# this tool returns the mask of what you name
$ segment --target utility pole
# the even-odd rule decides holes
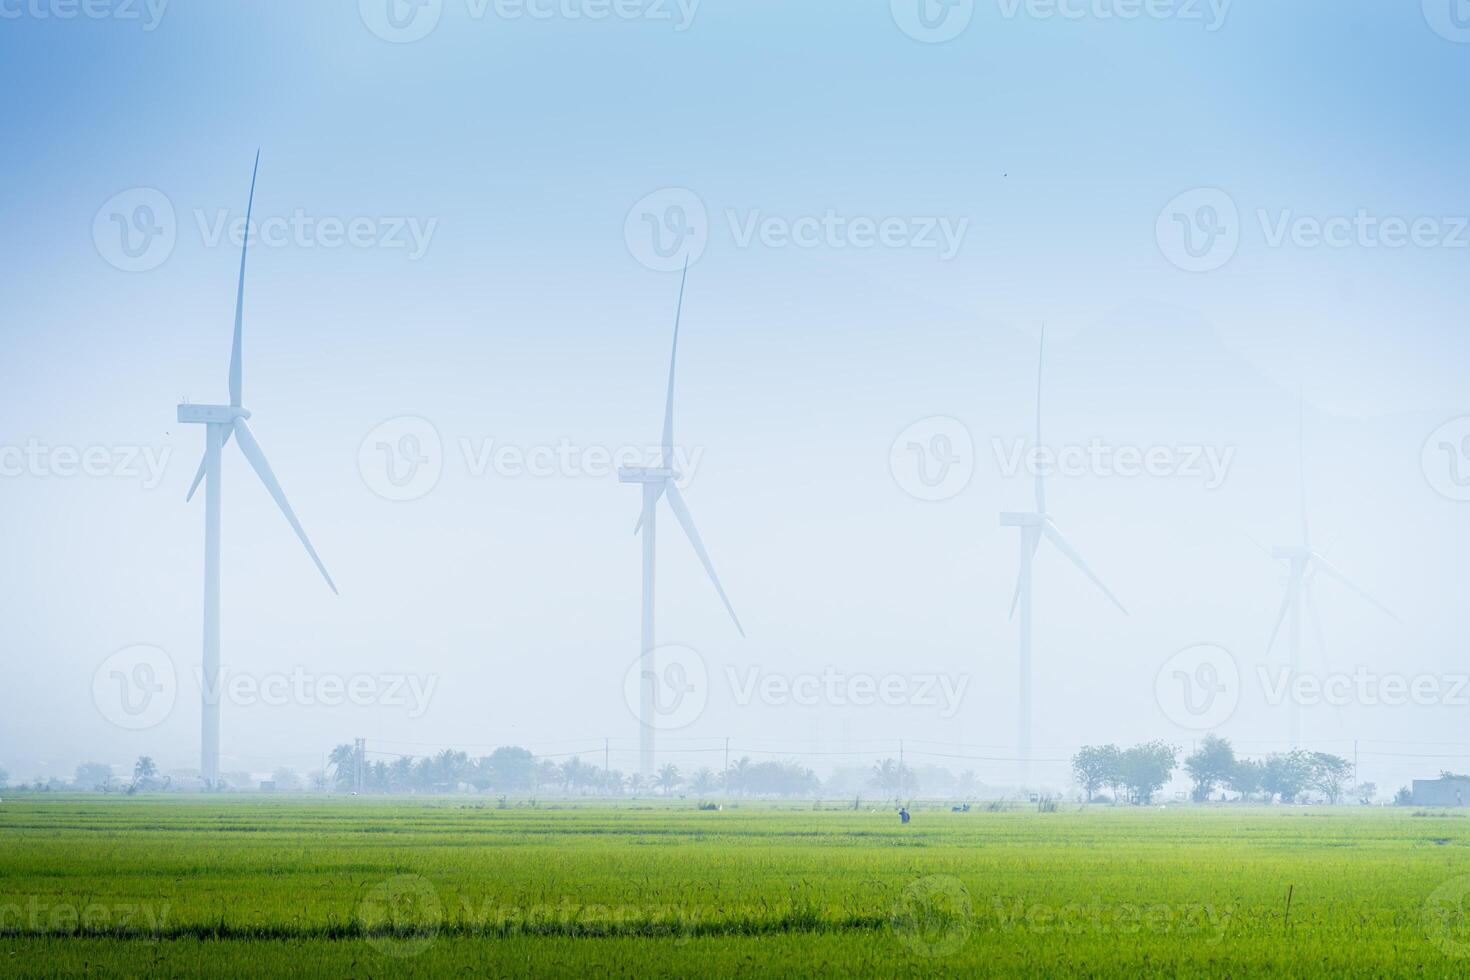
[[[1358,740],[1354,739],[1354,794],[1361,800],[1361,784],[1359,778],[1359,757]]]
[[[729,752],[730,740],[728,736],[725,738],[724,759],[723,784],[723,794],[727,799],[729,795],[728,790],[729,760]]]
[[[354,740],[354,791],[360,795],[363,790],[363,784],[365,757],[365,739],[359,737]]]
[[[902,803],[904,784],[905,786],[904,747],[904,741],[900,738],[899,743],[898,795]]]

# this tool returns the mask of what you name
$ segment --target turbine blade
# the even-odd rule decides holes
[[[688,256],[682,274],[678,301],[676,309],[676,319],[670,363],[666,403],[666,411],[662,436],[662,464],[666,469],[672,466],[673,452],[674,398],[677,355],[680,324],[682,313],[682,305],[688,269]]]
[[[240,265],[229,381],[231,403],[232,407],[241,407],[243,403],[243,297],[250,225],[260,154],[258,150],[252,175],[251,187],[247,207],[247,213]]]
[[[240,448],[281,510],[334,594],[339,594],[336,586],[291,507],[261,448],[243,418],[236,418],[234,425]]]
[[[1042,526],[1043,534],[1095,584],[1119,610],[1129,616],[1129,612],[1085,562],[1080,555],[1067,540],[1055,523],[1048,519]]]
[[[1319,653],[1322,663],[1324,674],[1329,670],[1328,657],[1325,641],[1325,635],[1316,606],[1312,589],[1310,583],[1304,582],[1303,587],[1303,595],[1306,612],[1316,639]]]
[[[206,475],[207,463],[207,454],[206,458],[202,459],[186,498],[186,502],[190,502],[201,484]],[[226,446],[232,437],[233,433],[233,429],[227,429],[221,444],[222,449]]]
[[[1312,556],[1315,564],[1325,573],[1394,620],[1401,623],[1400,617],[1359,586],[1347,578],[1342,571],[1319,552],[1313,552]]]
[[[1013,620],[1018,605],[1023,582],[1024,569],[1018,575],[1008,618]],[[1033,540],[1031,551],[1031,556],[1034,558],[1039,548],[1041,538],[1038,534]]]
[[[1299,388],[1299,421],[1298,444],[1299,480],[1299,497],[1300,517],[1303,546],[1310,547],[1310,542],[1305,481],[1304,422],[1304,394]]]
[[[1043,323],[1038,354],[1034,450],[1039,452],[1042,439],[1042,372],[1044,363],[1045,343],[1045,327]],[[1046,514],[1045,481],[1039,466],[1034,481],[1037,513]]]
[[[644,525],[645,514],[641,509],[640,513],[634,529],[635,536],[640,533]],[[664,493],[664,488],[661,484],[655,496],[655,505],[662,497]]]
[[[722,586],[706,549],[698,532],[682,495],[676,486],[671,482],[666,485],[668,500],[677,520],[683,528],[725,607],[730,615],[742,637],[746,636],[743,628]]]
[[[1281,608],[1267,644],[1266,652],[1269,654],[1289,613],[1297,587],[1294,575],[1288,586]]]

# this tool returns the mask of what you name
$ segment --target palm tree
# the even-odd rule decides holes
[[[636,797],[643,788],[644,782],[642,774],[638,772],[631,773],[627,780],[628,787],[630,794]]]
[[[873,767],[870,783],[881,792],[891,797],[896,797],[900,791],[902,772],[897,762],[891,758],[886,758]]]
[[[133,786],[137,786],[141,783],[156,776],[158,769],[150,756],[142,756],[135,762]]]
[[[707,766],[698,770],[693,778],[692,788],[697,795],[704,796],[713,792],[717,784],[715,775]]]
[[[340,789],[351,780],[357,757],[355,745],[343,744],[335,747],[329,755],[329,767],[333,772],[335,781]]]
[[[658,772],[658,783],[663,789],[665,796],[669,795],[680,782],[680,771],[674,763],[666,763]]]
[[[728,789],[743,795],[747,792],[753,765],[749,757],[742,757],[731,765],[727,771]]]

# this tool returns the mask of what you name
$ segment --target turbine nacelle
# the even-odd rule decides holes
[[[619,467],[619,482],[627,484],[664,484],[678,480],[682,475],[679,471],[666,467]]]
[[[177,417],[180,424],[219,424],[233,426],[236,419],[248,419],[252,417],[252,413],[241,407],[191,404],[186,403],[178,406]]]

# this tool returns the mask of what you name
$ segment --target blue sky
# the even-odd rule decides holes
[[[442,678],[431,711],[226,708],[225,753],[243,766],[294,765],[352,735],[438,745],[632,736],[620,679],[637,650],[636,493],[610,478],[473,475],[464,445],[618,447],[656,442],[677,274],[646,267],[647,245],[624,233],[638,201],[665,218],[671,188],[691,192],[707,217],[689,283],[679,398],[680,440],[702,453],[689,501],[751,638],[741,642],[669,521],[660,552],[660,632],[723,669],[928,671],[973,677],[963,712],[944,720],[919,707],[868,712],[732,705],[720,690],[684,737],[757,735],[832,748],[846,736],[1005,746],[1014,742],[1014,629],[1006,617],[1017,544],[994,515],[1027,504],[1028,481],[999,473],[992,444],[1027,434],[1037,329],[1049,325],[1047,433],[1058,442],[1235,449],[1224,483],[1086,475],[1054,481],[1053,512],[1133,610],[1121,621],[1056,554],[1039,568],[1038,745],[1189,736],[1154,705],[1153,676],[1173,650],[1214,639],[1253,671],[1280,600],[1281,573],[1243,534],[1277,542],[1293,533],[1296,391],[1305,393],[1314,517],[1343,565],[1406,620],[1400,627],[1345,593],[1322,596],[1330,648],[1341,663],[1447,674],[1463,661],[1464,618],[1451,586],[1467,544],[1467,504],[1437,493],[1420,451],[1436,427],[1463,416],[1466,104],[1470,51],[1431,5],[1308,2],[1156,5],[1168,16],[1103,17],[1128,5],[978,3],[963,32],[941,44],[909,37],[888,2],[700,2],[681,31],[675,4],[628,4],[637,17],[504,16],[445,0],[433,32],[408,44],[376,36],[372,3],[200,3],[94,8],[110,16],[62,18],[57,0],[0,1],[0,77],[6,84],[0,190],[9,233],[0,237],[0,444],[151,449],[172,454],[155,487],[136,479],[28,474],[0,479],[10,562],[0,576],[0,640],[16,679],[0,696],[0,763],[19,775],[109,752],[191,764],[198,707],[186,697],[160,728],[121,735],[94,709],[90,678],[108,653],[136,642],[162,646],[184,672],[197,660],[201,508],[182,502],[202,438],[172,420],[178,399],[223,400],[237,251],[227,228],[243,216],[251,159],[263,151],[255,215],[288,235],[252,251],[247,303],[247,396],[254,427],[344,594],[334,601],[237,455],[226,466],[225,661],[253,670],[420,671]],[[974,480],[954,498],[931,504],[905,494],[888,461],[897,434],[933,415],[960,418],[978,446]],[[384,501],[358,463],[361,444],[382,422],[427,418],[444,444],[440,485],[413,502]],[[1467,709],[1355,707],[1307,714],[1308,737],[1453,741]],[[1234,207],[1238,245],[1208,272],[1180,269],[1169,205],[1198,220],[1201,188]],[[175,245],[125,272],[114,220],[162,197]],[[1241,739],[1284,739],[1284,720],[1251,693],[1223,730]],[[848,231],[810,247],[782,244],[779,232],[830,215]],[[1365,214],[1373,223],[1339,248],[1314,243],[1311,227]],[[1383,220],[1423,221],[1424,245],[1383,246]],[[898,247],[859,247],[852,221],[900,227]],[[929,227],[964,228],[953,257],[921,244]],[[334,244],[320,221],[364,228],[362,245]],[[776,237],[741,237],[765,220]]]

